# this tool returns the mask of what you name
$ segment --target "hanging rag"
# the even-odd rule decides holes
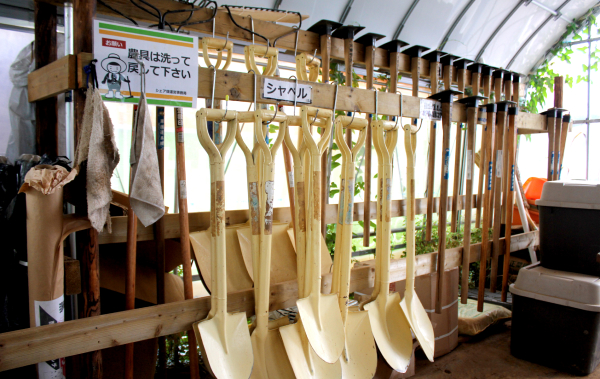
[[[150,114],[145,95],[142,91],[139,103],[138,112],[135,119],[134,130],[134,138],[132,142],[130,159],[131,171],[130,203],[138,218],[144,226],[148,226],[154,223],[164,215],[165,211],[164,200],[161,185],[157,155]]]
[[[111,232],[111,221],[109,211],[110,203],[112,199],[111,182],[112,173],[119,162],[120,158],[114,134],[114,128],[107,109],[103,102],[99,91],[90,86],[87,91],[83,121],[77,150],[75,156],[75,166],[79,172],[81,163],[87,160],[86,179],[86,190],[88,217],[94,229],[100,232],[106,223],[108,232]]]

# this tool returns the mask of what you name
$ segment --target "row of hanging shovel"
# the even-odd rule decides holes
[[[197,115],[197,128],[199,140],[209,156],[211,183],[211,309],[207,318],[194,324],[205,364],[216,378],[373,378],[377,365],[377,346],[387,362],[396,371],[405,372],[409,366],[413,348],[413,332],[429,359],[433,360],[434,334],[432,325],[414,290],[415,266],[414,199],[414,153],[416,146],[416,131],[409,125],[404,126],[409,192],[407,215],[407,284],[404,299],[389,290],[391,211],[392,153],[398,141],[399,122],[343,116],[335,117],[335,104],[333,110],[302,106],[299,116],[288,116],[282,112],[258,109],[253,112],[201,108]],[[235,140],[246,157],[248,197],[252,235],[252,258],[255,286],[254,291],[256,322],[249,330],[245,313],[227,313],[227,298],[225,216],[225,156]],[[297,255],[298,313],[294,323],[279,327],[269,320],[270,275],[275,157],[284,142],[293,157],[295,212],[294,236]],[[356,155],[364,145],[368,128],[372,129],[374,146],[378,156],[376,279],[374,292],[370,300],[358,306],[350,306],[351,245],[354,197],[354,172]],[[340,197],[333,271],[332,293],[327,295],[321,293],[321,178],[321,158],[329,146],[332,132],[342,155]],[[208,130],[208,122],[227,123],[227,129],[222,143],[216,146]],[[254,144],[251,148],[243,141],[240,123],[254,123]],[[269,123],[279,123],[278,133],[270,147],[266,141]],[[343,136],[346,129],[357,130],[359,139],[350,147]],[[300,126],[297,146],[292,140],[289,130]],[[313,127],[319,128],[321,132],[319,139]]]

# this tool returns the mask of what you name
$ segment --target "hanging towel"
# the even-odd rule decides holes
[[[109,211],[110,203],[112,199],[111,182],[112,173],[119,162],[120,158],[114,135],[114,128],[107,109],[98,90],[88,87],[83,122],[75,158],[75,166],[79,171],[81,163],[87,160],[86,179],[86,190],[88,217],[93,227],[100,232],[106,223],[109,232],[111,232],[111,221]]]
[[[137,216],[144,226],[148,226],[154,223],[165,214],[164,200],[161,185],[158,162],[150,114],[144,92],[142,92],[136,117],[134,127],[134,137],[132,141],[130,161],[131,167],[131,178],[130,203]]]

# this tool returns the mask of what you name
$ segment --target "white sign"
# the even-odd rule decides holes
[[[296,102],[303,104],[312,104],[312,86],[298,83],[279,80],[271,78],[265,77],[263,84],[263,90],[262,99],[270,99],[282,101],[294,102],[294,95],[296,95]]]
[[[100,91],[105,101],[128,103],[138,103],[141,89],[141,66],[133,57],[138,57],[143,62],[146,81],[145,86],[147,102],[154,105],[195,108],[198,91],[198,38],[180,34],[103,22],[96,20],[94,26],[94,57],[98,60],[96,67]]]
[[[37,326],[49,325],[64,322],[64,297],[62,295],[55,299],[48,301],[34,301],[35,321]],[[39,378],[58,379],[65,379],[65,362],[64,358],[56,359],[38,363],[38,374]]]
[[[442,117],[442,106],[440,102],[434,100],[424,99],[420,99],[419,118],[423,120],[437,121],[441,121]]]

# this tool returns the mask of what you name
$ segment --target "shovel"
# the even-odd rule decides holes
[[[413,132],[410,125],[405,125],[404,129],[405,133],[405,146],[407,157],[407,175],[408,189],[407,193],[406,230],[406,288],[404,297],[401,302],[400,306],[408,320],[411,328],[420,344],[428,359],[433,362],[435,338],[433,327],[427,314],[415,291],[415,263],[416,259],[415,250],[415,178],[414,173],[415,169],[415,156],[417,144],[417,140],[416,131]]]
[[[377,353],[368,317],[368,312],[357,310],[349,311],[348,306],[350,284],[352,227],[353,219],[354,195],[354,168],[356,156],[364,144],[366,139],[367,120],[346,116],[338,116],[335,121],[335,138],[342,155],[339,215],[336,230],[335,253],[332,293],[337,293],[345,332],[345,347],[340,360],[343,378],[359,378],[372,379],[377,367]],[[344,127],[360,131],[358,140],[352,149],[346,144],[344,133]]]
[[[391,153],[396,147],[398,136],[398,125],[394,122],[380,120],[372,122],[373,134],[373,142],[378,158],[377,224],[376,236],[376,279],[373,300],[364,306],[368,312],[373,335],[381,353],[390,366],[396,371],[406,372],[410,363],[413,347],[413,341],[409,323],[400,306],[400,296],[397,292],[390,294],[389,289],[390,280],[389,271],[390,266],[391,204],[392,164]]]
[[[304,279],[310,276],[310,271],[306,263],[306,215],[304,169],[304,158],[306,154],[306,144],[302,142],[297,150],[293,143],[289,131],[289,126],[300,126],[302,122],[300,117],[291,116],[287,120],[288,127],[285,131],[285,143],[291,154],[293,159],[295,199],[295,233],[297,260],[298,296],[302,299],[309,291],[309,282]],[[279,329],[284,343],[285,349],[296,377],[302,379],[342,378],[342,369],[339,361],[333,364],[327,363],[318,356],[308,342],[308,338],[305,332],[300,314],[297,314],[298,322],[294,324],[284,326]],[[321,126],[318,118],[314,124]]]
[[[306,166],[306,175],[311,183],[306,210],[307,218],[306,238],[307,242],[306,255],[306,264],[310,273],[305,279],[309,284],[310,291],[307,297],[298,300],[297,305],[308,340],[318,356],[328,363],[333,363],[338,360],[343,350],[345,337],[341,315],[338,305],[337,294],[321,295],[321,261],[320,257],[321,245],[321,211],[320,201],[321,177],[321,157],[328,143],[332,127],[332,114],[331,110],[326,110],[303,106],[301,110],[302,126],[307,153],[310,157],[310,165]],[[313,139],[308,121],[309,116],[316,117],[318,112],[327,120],[324,131],[318,143]]]
[[[253,112],[246,112],[238,115],[239,121],[244,121],[249,115],[250,121],[254,120],[254,134],[256,142],[252,151],[248,147],[243,140],[240,128],[236,134],[236,139],[246,158],[248,183],[248,198],[250,210],[250,217],[254,280],[255,289],[256,327],[252,333],[251,339],[254,355],[254,366],[251,378],[294,378],[293,370],[286,355],[282,339],[278,329],[270,329],[268,317],[269,313],[270,278],[271,249],[273,220],[274,158],[283,141],[286,128],[286,114],[259,109]],[[264,120],[271,122],[279,122],[279,133],[271,149],[267,145],[263,128],[265,127]],[[262,175],[259,175],[259,170],[262,165]]]
[[[242,312],[231,314],[227,312],[226,246],[225,233],[225,217],[224,156],[233,142],[237,128],[237,114],[233,111],[210,109],[201,109],[197,114],[197,129],[200,142],[209,155],[211,182],[211,263],[212,271],[211,282],[211,309],[208,316],[205,320],[193,324],[197,337],[201,342],[200,346],[204,361],[214,376],[219,379],[247,379],[251,374],[253,363],[253,351],[247,324],[246,314]],[[227,133],[223,143],[217,148],[209,135],[207,127],[207,121],[228,121]]]

